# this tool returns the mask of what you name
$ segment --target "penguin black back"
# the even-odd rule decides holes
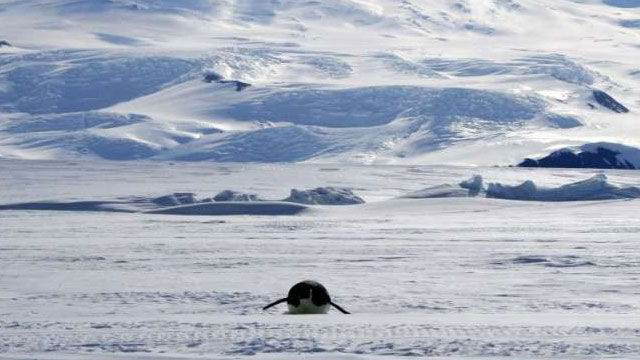
[[[305,280],[294,285],[289,291],[287,298],[287,303],[296,307],[300,305],[302,299],[310,299],[313,304],[317,306],[321,306],[329,304],[331,301],[330,297],[325,287],[321,284],[315,281],[309,280]]]
[[[289,290],[287,298],[280,299],[275,302],[268,305],[263,308],[263,311],[271,307],[286,301],[289,306],[290,313],[325,313],[328,309],[329,304],[345,314],[349,314],[349,312],[332,302],[327,290],[323,285],[318,282],[311,280],[306,280],[296,284]]]

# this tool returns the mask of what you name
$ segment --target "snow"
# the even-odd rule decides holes
[[[237,215],[295,215],[307,209],[305,206],[283,202],[270,202],[266,201],[258,202],[212,202],[158,209],[149,211],[152,214],[192,215],[220,216]]]
[[[509,167],[559,151],[594,157],[605,167],[640,167],[640,106],[638,26],[640,6],[636,0],[59,0],[0,0],[0,213],[0,359],[318,359],[495,358],[639,359],[640,350],[637,291],[640,177],[636,171]],[[353,313],[298,316],[260,309],[301,279],[317,279],[331,290],[332,299]]]
[[[352,190],[347,188],[323,187],[318,187],[318,188],[306,190],[302,190],[292,189],[289,197],[283,201],[305,204],[332,205],[351,205],[364,203],[364,200],[358,196],[354,194]]]
[[[233,0],[168,1],[8,0],[0,2],[3,39],[13,45],[0,47],[0,157],[40,159],[104,159],[126,161],[151,158],[159,160],[237,162],[336,162],[394,164],[514,165],[557,149],[601,142],[640,148],[635,132],[640,130],[635,114],[638,106],[637,60],[639,48],[635,45],[634,21],[640,18],[640,8],[632,1],[510,1],[336,0],[317,2]],[[617,114],[594,101],[593,92],[604,91],[631,112]],[[115,128],[107,129],[83,120],[112,117]],[[207,83],[202,77],[215,73],[218,80]],[[135,116],[135,124],[118,122]]]
[[[633,199],[640,198],[640,187],[633,186],[622,187],[609,183],[606,174],[597,174],[588,179],[554,187],[541,187],[536,185],[534,181],[527,180],[518,185],[507,185],[497,182],[488,183],[485,189],[483,177],[477,174],[468,180],[462,182],[457,185],[443,184],[416,191],[400,196],[400,198],[417,199],[446,198],[484,196],[489,198],[516,200],[558,202],[565,201],[585,201],[615,199]]]
[[[231,190],[225,190],[215,195],[213,200],[218,202],[227,201],[236,201],[234,202],[243,201],[260,201],[261,199],[258,194],[240,192]]]
[[[355,189],[367,203],[349,206],[314,206],[295,215],[228,215],[228,205],[247,207],[253,203],[212,203],[226,215],[186,215],[73,211],[1,210],[0,358],[85,359],[222,358],[289,359],[304,357],[323,359],[370,359],[415,356],[484,359],[499,356],[526,358],[636,358],[640,351],[637,294],[638,200],[608,200],[585,203],[513,201],[476,197],[437,199],[395,199],[422,187],[461,182],[480,172],[485,183],[517,183],[530,179],[541,187],[554,188],[595,175],[591,170],[409,166],[369,166],[298,164],[203,164],[144,162],[0,161],[0,203],[33,202],[44,199],[111,201],[116,198],[133,205],[135,193],[142,206],[162,194],[185,193],[212,194],[231,187],[271,199],[284,198],[289,188],[315,188],[324,184]],[[325,315],[292,316],[260,309],[304,278],[318,279],[329,289],[333,300],[353,312],[348,316],[332,311]],[[622,188],[640,184],[637,172],[606,170],[608,181]],[[474,189],[479,182],[477,177],[464,184]],[[185,212],[196,214],[196,209],[186,204]]]
[[[517,200],[552,201],[580,201],[595,200],[618,199],[631,199],[640,198],[640,188],[636,187],[628,187],[622,188],[608,183],[606,175],[599,174],[589,179],[565,185],[555,188],[540,188],[532,181],[525,181],[521,185],[511,186],[495,183],[488,184],[486,192],[488,197]]]

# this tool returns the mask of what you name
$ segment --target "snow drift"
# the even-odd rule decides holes
[[[263,200],[257,195],[259,194],[241,192],[230,190],[225,190],[215,195],[213,200],[217,202],[227,202],[231,201],[236,202],[259,201]]]
[[[471,179],[460,183],[458,186],[445,184],[428,188],[405,195],[400,198],[421,199],[451,197],[472,197],[480,195],[489,198],[515,200],[557,202],[566,201],[580,201],[640,198],[640,187],[619,187],[608,182],[606,175],[598,174],[592,178],[556,187],[543,187],[536,185],[533,181],[528,180],[519,185],[507,185],[500,183],[488,183],[485,188],[482,176],[475,176]]]
[[[282,201],[304,204],[327,205],[352,205],[364,203],[364,200],[353,193],[352,189],[329,187],[320,187],[315,189],[303,190],[292,189],[289,197]]]
[[[603,174],[599,174],[589,179],[553,188],[538,187],[533,181],[528,181],[516,186],[512,186],[495,183],[489,183],[486,192],[487,197],[494,198],[516,200],[551,201],[578,201],[597,200],[620,199],[631,199],[640,198],[640,188],[636,187],[619,187],[607,182],[607,177]]]

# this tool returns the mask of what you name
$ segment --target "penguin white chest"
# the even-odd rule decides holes
[[[311,299],[307,298],[303,298],[305,299],[300,299],[300,303],[298,306],[294,306],[288,303],[289,314],[326,314],[329,309],[329,304],[326,304],[319,306],[312,303]]]

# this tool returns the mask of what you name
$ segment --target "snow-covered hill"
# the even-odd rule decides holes
[[[640,62],[640,2],[628,0],[332,0],[310,1],[286,0],[0,0],[0,70],[0,156],[32,159],[94,157],[117,160],[150,159],[275,162],[288,161],[502,165],[518,164],[526,158],[541,158],[558,149],[605,143],[625,148],[626,160],[640,168],[640,116]],[[613,111],[593,91],[603,90],[630,111]],[[238,88],[237,80],[252,86]]]

